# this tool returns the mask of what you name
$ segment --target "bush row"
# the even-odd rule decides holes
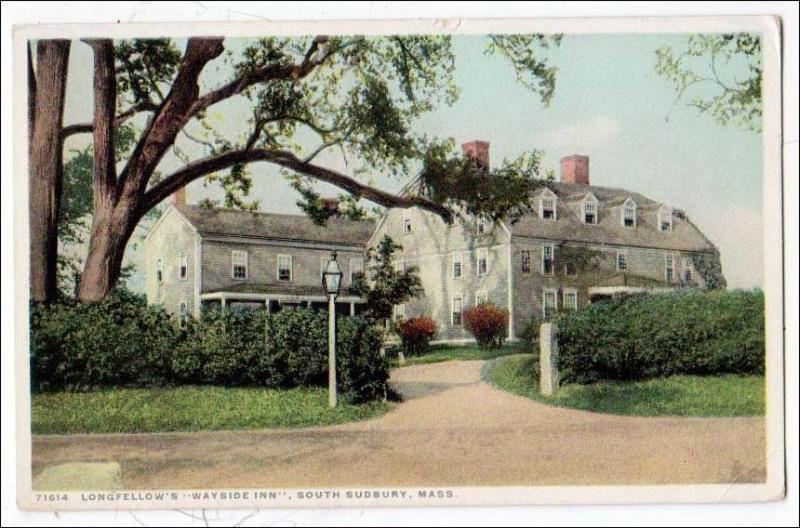
[[[559,367],[561,379],[565,382],[590,383],[601,379],[634,380],[678,374],[763,373],[765,364],[764,295],[759,291],[729,291],[725,292],[688,292],[671,294],[623,296],[591,306],[574,314],[563,315],[558,319]]]
[[[47,306],[33,306],[31,321],[31,364],[32,386],[35,391],[61,390],[82,391],[106,387],[125,387],[163,385],[173,383],[274,387],[280,388],[322,386],[328,383],[327,313],[309,310],[289,309],[270,315],[261,310],[207,310],[199,320],[192,320],[181,330],[162,309],[146,305],[144,299],[126,292],[115,292],[100,304],[59,303]],[[381,342],[379,333],[358,317],[341,317],[337,323],[337,373],[340,392],[346,400],[356,402],[385,397],[388,366],[380,354]]]

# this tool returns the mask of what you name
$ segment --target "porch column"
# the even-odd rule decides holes
[[[220,298],[221,306],[221,307],[224,311],[226,308],[226,297],[223,293]]]
[[[355,304],[356,303],[352,302],[350,304],[350,314],[351,316],[355,316]]]

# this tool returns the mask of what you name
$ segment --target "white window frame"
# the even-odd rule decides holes
[[[693,262],[691,257],[684,257],[682,260],[682,268],[681,279],[685,282],[689,282],[694,280],[694,273]],[[687,270],[689,273],[689,277],[687,280],[686,276]]]
[[[568,310],[577,311],[578,307],[578,293],[576,288],[566,288],[562,290],[562,304],[563,308]],[[573,296],[572,302],[568,302],[568,296]]]
[[[451,326],[455,326],[459,327],[463,326],[463,320],[464,298],[463,294],[456,294],[451,297]],[[459,321],[457,324],[455,321],[455,316],[457,312],[459,315]],[[456,301],[458,301],[459,307],[458,313],[455,309]]]
[[[489,302],[488,298],[488,294],[487,290],[478,290],[475,294],[475,305],[476,307],[480,305],[481,304],[486,304]]]
[[[451,263],[451,277],[455,280],[461,280],[464,276],[464,263],[463,256],[462,252],[452,252]],[[459,273],[456,277],[456,264],[460,265],[459,266]]]
[[[620,226],[628,228],[637,228],[637,217],[638,207],[636,203],[629,197],[628,197],[623,204],[621,208],[620,215]],[[632,210],[632,225],[628,226],[625,224],[627,216],[626,213],[630,210]]]
[[[188,304],[188,300],[180,300],[179,303],[179,308],[178,315],[179,321],[183,324],[187,322],[189,317]]]
[[[627,251],[616,251],[616,271],[627,271],[628,267],[628,256]],[[622,261],[624,262],[624,266],[620,266],[620,257],[622,257]]]
[[[393,306],[393,320],[396,322],[401,322],[405,320],[406,316],[406,307],[405,303],[404,303]]]
[[[349,261],[349,269],[350,283],[353,284],[354,282],[356,273],[365,274],[365,270],[364,261],[363,257],[352,257]],[[358,268],[358,271],[355,270]]]
[[[162,258],[158,258],[156,264],[156,279],[159,284],[163,282],[163,260]]]
[[[658,212],[658,225],[659,231],[673,231],[673,208],[666,206],[662,206]],[[668,224],[668,228],[664,230],[664,223]]]
[[[476,252],[476,271],[477,275],[482,276],[488,275],[489,271],[489,257],[488,248],[478,248]],[[481,272],[481,260],[485,261],[485,270]]]
[[[402,228],[404,234],[413,234],[413,209],[403,209],[403,224]]]
[[[596,197],[592,194],[588,194],[582,202],[581,213],[582,217],[581,219],[584,224],[589,225],[597,225],[599,220],[599,202]],[[591,223],[586,221],[587,211],[587,206],[592,205],[594,208],[594,219]]]
[[[555,275],[555,255],[556,249],[555,244],[551,243],[547,243],[542,245],[541,258],[541,274],[545,276],[551,276]],[[545,269],[546,253],[546,248],[550,248],[551,258],[550,256],[551,264],[551,270],[548,274]]]
[[[525,274],[531,274],[531,252],[528,248],[520,251],[520,273]],[[525,269],[526,258],[527,256],[527,269]]]
[[[675,259],[673,255],[665,255],[664,266],[664,280],[669,283],[675,282]],[[672,277],[669,277],[669,271],[671,271]]]
[[[539,200],[539,210],[540,218],[544,220],[551,221],[557,221],[558,213],[558,199],[555,193],[546,188],[545,191],[540,195]],[[545,199],[552,200],[552,210],[553,214],[552,218],[545,218],[544,213],[545,210],[544,203]]]
[[[283,282],[293,282],[293,256],[290,254],[278,254],[276,260],[276,280]],[[281,264],[281,260],[288,261],[288,266],[289,276],[288,280],[280,278]]]
[[[487,224],[485,218],[480,218],[478,219],[477,226],[477,230],[478,234],[484,234],[486,231]]]
[[[552,294],[553,304],[553,311],[555,314],[558,310],[558,290],[554,288],[544,288],[542,294],[542,314],[544,319],[548,319],[547,308],[547,302],[548,294]]]
[[[186,252],[182,252],[179,257],[179,269],[178,267],[179,274],[179,278],[182,282],[188,280],[189,271],[188,268],[188,255]]]
[[[249,278],[249,256],[247,251],[241,250],[231,250],[231,278],[238,280],[245,280]],[[245,275],[244,277],[237,277],[236,274],[237,261],[237,257],[243,257],[243,263]]]

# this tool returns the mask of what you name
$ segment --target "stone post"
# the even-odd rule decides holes
[[[540,328],[540,394],[547,396],[552,395],[559,388],[558,357],[557,326],[555,323],[543,323]]]

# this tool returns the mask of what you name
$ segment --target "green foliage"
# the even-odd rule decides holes
[[[423,292],[423,290],[416,266],[407,267],[402,271],[395,270],[393,257],[394,253],[403,248],[389,236],[385,234],[376,247],[369,247],[367,254],[369,277],[363,276],[356,279],[350,289],[350,294],[360,296],[366,300],[363,316],[369,321],[380,323],[390,319],[392,315],[393,307],[406,302]]]
[[[248,309],[223,311],[216,308],[207,309],[199,321],[190,322],[185,341],[176,349],[172,359],[172,369],[179,381],[183,383],[235,386],[262,386],[272,388],[285,388],[323,386],[327,384],[328,366],[327,316],[325,312],[301,309],[286,309],[270,316],[263,310]],[[377,332],[360,318],[340,317],[337,321],[337,376],[340,392],[347,401],[359,402],[385,397],[388,368],[380,354],[381,340]]]
[[[623,296],[591,306],[584,310],[558,318],[559,369],[563,382],[589,383],[601,380],[631,380],[682,374],[712,375],[722,373],[763,373],[765,362],[764,297],[762,292],[731,291],[727,292],[688,292],[671,294]]]
[[[174,76],[181,59],[181,54],[170,39],[133,39],[118,41],[115,47],[115,58],[117,73],[117,90],[120,95],[129,99],[133,104],[150,103],[164,100],[164,92],[169,90],[168,84]]]
[[[481,304],[481,305],[467,309],[463,315],[465,329],[471,333],[476,340],[479,346],[490,349],[498,348],[502,345],[507,333],[508,327],[509,314],[507,309],[498,307],[491,304]]]
[[[496,169],[480,166],[455,151],[452,141],[430,143],[424,158],[424,167],[420,174],[421,193],[434,202],[445,204],[463,216],[476,218],[480,217],[495,221],[508,219],[513,223],[532,208],[529,198],[531,192],[553,177],[552,172],[545,172],[541,166],[542,151],[535,151],[524,154],[513,160],[504,160],[502,166]]]
[[[431,346],[430,351],[422,355],[407,357],[403,365],[426,364],[448,361],[469,361],[488,360],[503,356],[520,353],[526,350],[515,344],[505,344],[499,348],[489,349],[480,347],[476,345],[435,345]]]
[[[364,404],[339,403],[335,409],[328,406],[326,390],[320,387],[285,390],[251,387],[184,386],[169,388],[133,389],[118,389],[80,393],[64,392],[32,395],[32,434],[135,433],[223,430],[248,430],[268,428],[290,428],[326,426],[373,418],[390,410],[393,405],[380,399]]]
[[[698,417],[763,416],[765,412],[765,381],[763,376],[753,375],[688,376],[682,375],[639,381],[602,381],[588,385],[578,384],[563,385],[552,397],[540,395],[538,383],[538,362],[535,356],[517,355],[498,359],[486,364],[482,373],[483,378],[500,389],[550,405],[618,415],[651,416],[694,416]]]
[[[547,65],[547,62],[539,57],[543,51],[559,45],[563,35],[559,34],[550,35],[538,34],[516,35],[491,35],[489,44],[486,50],[486,55],[500,54],[506,57],[514,68],[518,82],[534,93],[538,94],[544,104],[548,106],[554,94],[556,82],[557,68]]]
[[[147,305],[144,298],[123,290],[116,290],[100,303],[79,304],[68,300],[48,305],[31,305],[31,342],[30,347],[31,383],[33,392],[58,390],[81,391],[111,386],[124,387],[159,385],[166,382],[170,355],[182,336],[163,310]]]
[[[677,92],[676,102],[689,97],[688,105],[702,114],[708,114],[718,123],[724,125],[731,124],[760,132],[762,111],[762,53],[760,36],[752,33],[722,33],[718,34],[694,34],[689,36],[685,48],[677,50],[665,46],[656,51],[657,62],[655,68],[658,74],[673,83]]]
[[[398,329],[404,353],[409,356],[416,356],[426,354],[430,349],[430,342],[437,330],[437,326],[434,320],[426,316],[418,316],[401,322]]]
[[[692,263],[694,268],[697,272],[704,280],[706,289],[711,290],[725,290],[727,283],[722,271],[720,258],[718,252],[714,252],[713,254],[703,253],[692,254]]]

